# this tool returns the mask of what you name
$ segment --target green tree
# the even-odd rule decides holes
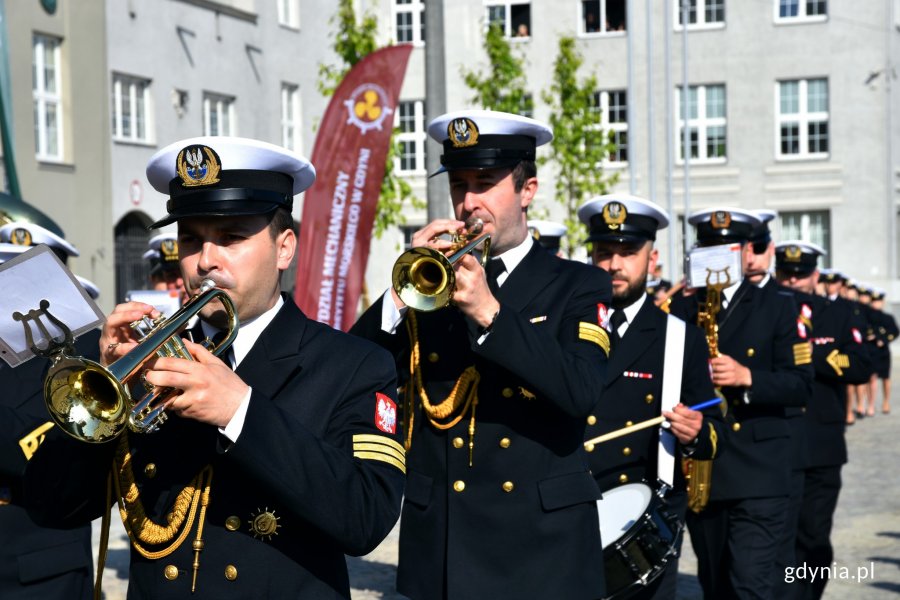
[[[341,65],[320,64],[317,87],[324,96],[331,96],[350,69],[366,56],[379,48],[376,40],[377,20],[371,13],[363,15],[358,23],[352,0],[339,0],[337,11],[329,22],[337,24],[333,48],[341,62]],[[421,208],[425,206],[424,201],[414,196],[412,189],[408,182],[394,174],[394,159],[400,152],[396,136],[398,130],[394,128],[385,165],[385,172],[377,205],[373,232],[376,238],[380,238],[384,231],[394,225],[405,223],[405,217],[402,211],[404,203],[408,203],[414,208]]]
[[[489,27],[484,40],[484,49],[488,58],[489,68],[486,73],[476,70],[467,71],[464,67],[461,71],[466,85],[476,93],[470,101],[486,109],[520,114],[533,112],[533,98],[525,89],[524,57],[513,55],[509,42],[500,26],[495,23]]]
[[[564,206],[566,213],[565,223],[567,230],[564,247],[570,258],[574,249],[580,246],[585,238],[584,229],[577,217],[578,207],[591,196],[605,193],[618,179],[618,173],[608,174],[599,165],[616,149],[610,134],[600,130],[600,108],[593,99],[597,84],[596,77],[591,75],[579,82],[578,71],[584,60],[575,47],[575,38],[562,36],[559,41],[559,51],[555,62],[552,83],[549,90],[542,92],[541,98],[551,109],[549,122],[554,132],[550,156],[539,159],[541,163],[551,162],[556,165],[555,200]]]

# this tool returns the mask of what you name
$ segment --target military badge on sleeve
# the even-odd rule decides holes
[[[854,341],[858,344],[862,344],[863,341],[861,333],[858,329],[854,327],[851,330]]]
[[[611,332],[610,325],[610,319],[609,310],[607,306],[602,303],[598,303],[597,307],[598,325],[602,328],[608,332]]]
[[[376,393],[376,401],[375,424],[379,430],[392,434],[396,433],[397,413],[396,403],[392,399],[386,395],[381,393]]]

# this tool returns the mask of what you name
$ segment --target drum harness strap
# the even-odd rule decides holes
[[[667,318],[662,387],[661,411],[671,411],[680,400],[683,369],[683,364],[685,333],[686,329],[685,322],[669,314]],[[673,487],[674,479],[676,437],[669,431],[661,429],[659,439],[657,464],[658,468],[657,477],[670,488]]]

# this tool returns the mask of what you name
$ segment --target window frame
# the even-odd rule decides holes
[[[202,104],[203,108],[203,136],[237,136],[235,106],[236,98],[232,96],[211,92],[204,91]],[[216,114],[220,115],[218,119],[219,132],[213,133],[210,126],[212,112],[211,105],[215,101]],[[222,130],[221,114],[226,114],[228,118],[227,127],[227,131]]]
[[[600,111],[599,123],[592,128],[595,131],[600,131],[602,135],[608,136],[610,132],[616,134],[624,134],[626,139],[624,146],[626,155],[626,161],[604,159],[599,166],[611,168],[628,168],[630,159],[628,139],[629,131],[627,113],[628,108],[627,99],[627,89],[609,89],[597,90],[593,91],[591,111]],[[625,121],[610,121],[610,94],[622,94],[624,104],[615,106],[623,106],[625,110]]]
[[[299,0],[276,0],[278,25],[293,30],[300,30],[300,5]]]
[[[773,16],[775,24],[799,24],[822,23],[828,21],[828,0],[813,0],[825,3],[825,14],[810,15],[806,14],[807,10],[807,2],[811,0],[796,0],[798,3],[798,14],[795,16],[781,16],[780,11],[781,4],[784,0],[773,0]]]
[[[826,160],[830,158],[831,150],[830,103],[830,90],[827,77],[812,77],[800,79],[784,79],[775,81],[775,161]],[[814,123],[826,123],[828,127],[828,150],[824,152],[809,152],[809,124]],[[827,111],[813,112],[808,111],[808,88],[811,81],[825,81]],[[798,113],[781,113],[781,88],[783,84],[798,82]],[[799,143],[797,153],[782,153],[782,125],[797,122]]]
[[[695,88],[697,95],[697,116],[688,118],[687,128],[696,129],[698,133],[697,140],[698,156],[690,159],[689,165],[719,165],[726,164],[728,160],[728,116],[727,87],[724,83],[688,84],[688,94]],[[683,86],[679,84],[676,88],[675,109],[675,146],[674,150],[675,164],[683,166],[685,157],[683,156],[684,146],[683,129],[685,125],[683,118],[683,108],[682,104],[684,97]],[[709,130],[714,127],[722,127],[725,132],[724,144],[725,150],[724,156],[708,157]],[[708,92],[709,88],[722,88],[724,107],[724,117],[708,117]]]
[[[425,112],[424,100],[415,99],[399,100],[394,116],[394,127],[397,131],[396,140],[400,152],[394,159],[394,168],[399,175],[406,176],[423,176],[427,175],[425,148],[427,137],[425,126]],[[411,143],[415,145],[412,155],[415,162],[414,169],[403,168],[403,158],[408,155],[402,151],[405,143]],[[402,115],[405,106],[412,106],[413,110],[412,119],[413,131],[403,131],[401,124]]]
[[[532,4],[531,0],[484,0],[484,13],[485,33],[490,26],[492,22],[490,18],[490,8],[497,7],[504,7],[504,37],[509,41],[515,41],[519,43],[531,40],[533,36]],[[528,21],[529,35],[520,37],[516,36],[512,30],[512,6],[528,6]]]
[[[606,29],[606,24],[608,20],[606,17],[607,5],[608,0],[580,0],[579,5],[578,20],[578,24],[577,28],[579,37],[588,38],[616,36],[625,36],[627,33],[627,14],[625,14],[625,19],[622,24],[624,29],[618,30],[613,29],[611,30]],[[589,32],[585,30],[585,23],[586,17],[585,6],[586,2],[597,2],[598,26],[597,31]],[[627,12],[627,4],[626,0],[618,0],[622,5],[623,14]]]
[[[424,46],[425,42],[425,17],[424,19],[425,5],[424,0],[411,0],[407,3],[399,4],[400,0],[392,0],[391,5],[391,10],[393,34],[394,40],[398,43],[409,43],[416,47]],[[410,24],[412,40],[400,40],[399,31],[400,29],[397,21],[399,14],[409,14],[411,20]]]
[[[114,141],[121,142],[150,145],[154,143],[151,96],[150,91],[152,80],[114,71],[112,77],[112,137]],[[128,89],[128,99],[131,121],[131,135],[123,134],[122,119],[123,113],[119,110],[122,105],[123,95],[122,91],[127,83]],[[137,124],[140,116],[143,120],[144,136],[137,135]],[[136,86],[142,86],[141,92],[142,108],[139,108]]]
[[[727,14],[725,10],[725,0],[694,0],[696,3],[697,22],[693,23],[687,23],[688,31],[723,29],[726,25],[727,19]],[[721,21],[706,21],[707,6],[711,3],[721,3],[723,16]],[[680,21],[681,17],[681,0],[673,0],[673,24],[674,30],[679,32],[683,30],[684,26]]]
[[[44,162],[62,162],[64,158],[64,115],[62,65],[62,55],[61,48],[63,40],[59,37],[35,32],[32,36],[32,93],[34,117],[35,155],[38,160]],[[51,153],[49,149],[51,140],[47,125],[48,106],[53,106],[55,110],[56,126],[56,153]],[[55,91],[48,91],[45,80],[46,68],[45,57],[47,53],[46,46],[52,44],[51,52],[53,59],[53,78]]]
[[[299,91],[299,85],[282,81],[281,86],[281,117],[280,121],[281,127],[281,143],[283,147],[302,154],[302,120],[301,101]],[[289,132],[293,142],[289,144],[288,139]]]

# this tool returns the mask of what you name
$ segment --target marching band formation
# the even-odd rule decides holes
[[[146,169],[149,183],[170,198],[160,226],[175,223],[178,233],[153,236],[145,257],[153,264],[149,286],[176,298],[174,315],[134,298],[115,307],[99,330],[81,336],[65,358],[36,358],[14,369],[0,363],[5,393],[0,411],[0,598],[101,598],[102,580],[93,583],[90,523],[117,505],[131,544],[128,598],[350,598],[346,558],[373,551],[400,518],[397,591],[413,600],[499,598],[675,598],[683,534],[689,530],[704,598],[819,598],[828,579],[786,581],[786,568],[832,564],[830,533],[847,455],[844,427],[890,408],[890,344],[899,333],[880,293],[818,265],[826,250],[810,242],[772,239],[772,211],[717,207],[687,215],[697,234],[682,283],[662,282],[655,239],[672,217],[650,201],[626,194],[599,195],[580,207],[589,265],[559,257],[564,225],[527,219],[538,188],[536,150],[554,136],[549,127],[528,117],[472,109],[444,115],[431,122],[427,133],[443,147],[440,170],[449,179],[453,218],[434,220],[413,234],[411,249],[395,263],[392,286],[343,334],[306,317],[279,285],[298,248],[291,215],[292,199],[315,181],[315,167],[295,153],[251,139],[216,137],[181,140],[157,152]],[[71,244],[36,223],[16,222],[0,227],[0,261],[45,243],[62,258],[78,254]]]

